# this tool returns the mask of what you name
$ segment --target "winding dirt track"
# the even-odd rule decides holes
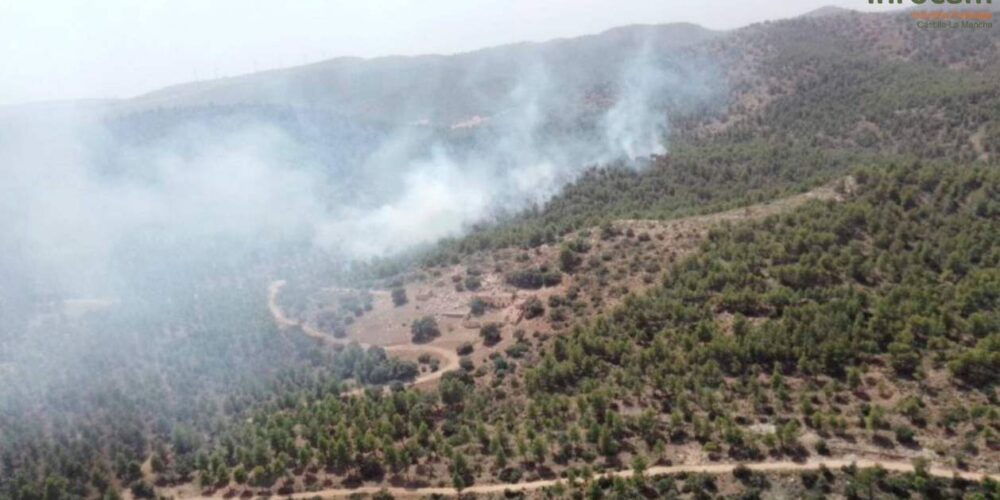
[[[860,468],[880,467],[891,472],[905,473],[914,471],[913,464],[905,461],[858,459],[850,457],[802,462],[780,461],[773,462],[690,464],[650,467],[644,474],[648,476],[671,475],[686,473],[729,474],[741,465],[755,471],[778,473],[792,473],[822,468],[838,469],[852,464]],[[478,484],[460,490],[450,487],[421,487],[415,488],[372,486],[362,486],[354,488],[331,488],[282,496],[288,498],[304,499],[317,497],[334,498],[385,491],[398,498],[417,498],[431,495],[456,496],[461,493],[484,494],[500,494],[506,491],[532,491],[554,486],[565,481],[560,479],[548,479],[512,484]],[[299,328],[306,335],[329,345],[346,345],[355,342],[365,349],[373,345],[350,340],[335,338],[307,323],[294,320],[288,317],[277,303],[277,295],[286,282],[279,280],[270,283],[268,305],[273,319],[280,328]],[[380,346],[388,353],[401,353],[415,355],[430,353],[446,361],[439,370],[418,377],[407,385],[414,386],[435,381],[441,378],[445,372],[459,368],[459,357],[455,351],[431,345],[397,344]],[[927,471],[931,476],[946,478],[957,477],[973,481],[981,481],[987,478],[1000,482],[1000,474],[958,470],[942,467],[930,467]],[[615,477],[628,478],[635,474],[630,468],[616,471],[592,474],[587,480],[593,481],[603,477]],[[820,190],[819,194],[809,193],[802,198],[833,196],[833,190]],[[197,496],[189,498],[224,498],[224,492],[220,491],[212,496]],[[344,393],[349,396],[360,395],[364,389],[360,388]]]
[[[765,472],[794,472],[819,469],[822,465],[832,470],[853,464],[860,468],[880,467],[891,472],[911,472],[915,469],[912,464],[904,462],[888,462],[865,460],[827,460],[801,463],[791,462],[767,462],[742,464],[751,470]],[[292,494],[290,498],[333,497],[343,497],[360,493],[376,493],[384,489],[393,495],[402,497],[413,496],[437,495],[457,496],[459,491],[451,487],[405,488],[384,488],[371,486],[352,489],[339,488]],[[741,464],[722,463],[718,464],[663,466],[650,467],[643,475],[652,476],[686,473],[697,473],[720,474],[730,473]],[[516,491],[531,491],[553,486],[562,481],[553,479],[528,482],[516,484],[492,484],[472,486],[462,489],[460,493],[497,494],[507,490]],[[960,477],[967,480],[980,481],[987,477],[1000,481],[1000,475],[988,475],[981,473],[957,471],[943,468],[929,468],[929,475],[945,478]],[[601,477],[615,477],[630,478],[635,473],[629,469],[591,476],[592,481]]]
[[[268,305],[271,314],[279,328],[299,327],[304,334],[321,342],[331,345],[347,345],[354,343],[365,349],[374,346],[369,344],[350,339],[341,339],[335,338],[305,322],[299,322],[288,317],[277,303],[277,297],[282,287],[287,283],[283,280],[278,280],[270,283],[268,290]],[[428,353],[436,356],[444,361],[437,371],[417,376],[408,386],[414,386],[428,383],[438,380],[447,372],[459,368],[459,355],[453,350],[430,345],[402,344],[379,346],[389,353],[406,353],[418,355]],[[358,388],[345,393],[345,395],[356,395],[363,392],[365,388]]]
[[[456,496],[460,493],[495,494],[507,491],[532,491],[554,486],[564,480],[550,479],[513,484],[486,484],[474,485],[460,490],[450,487],[429,487],[413,488],[370,486],[351,488],[333,488],[292,494],[287,498],[342,497],[358,494],[372,494],[382,491],[387,491],[396,497],[409,498],[431,495]],[[836,469],[853,464],[860,468],[880,467],[891,472],[914,472],[914,465],[908,462],[859,459],[832,459],[806,462],[761,462],[741,464],[752,470],[763,472],[780,472],[785,473],[819,469],[823,467]],[[348,339],[338,339],[328,335],[305,322],[296,321],[288,317],[277,303],[277,295],[286,282],[278,279],[270,284],[268,305],[272,316],[279,327],[284,328],[299,327],[308,336],[328,344],[345,345],[356,341]],[[444,359],[446,363],[438,371],[418,377],[407,385],[417,385],[440,379],[444,373],[459,367],[459,357],[455,351],[429,345],[400,344],[396,345],[382,346],[387,352],[406,353],[431,353]],[[650,467],[644,474],[650,476],[688,473],[729,474],[741,463],[714,463]],[[927,472],[933,476],[945,478],[959,477],[967,480],[978,481],[988,478],[1000,481],[1000,474],[991,474],[938,467],[930,467]],[[595,480],[602,477],[631,477],[635,474],[630,468],[611,472],[593,474],[589,480]],[[356,389],[344,394],[349,395],[359,395],[364,389]],[[358,342],[364,349],[372,345]],[[223,498],[219,495],[199,498]]]
[[[742,464],[751,470],[763,472],[796,472],[808,470],[818,470],[822,465],[832,470],[853,464],[860,468],[880,467],[891,472],[911,472],[915,469],[912,464],[904,462],[886,462],[880,461],[835,459],[830,460],[799,463],[793,462],[766,462]],[[374,493],[385,490],[395,496],[405,497],[433,495],[457,496],[460,492],[454,488],[446,487],[408,488],[384,488],[372,486],[352,489],[338,488],[292,494],[290,498],[333,497],[343,497],[360,493]],[[727,463],[717,464],[664,466],[650,467],[643,475],[652,476],[691,473],[723,474],[730,473],[741,464]],[[507,491],[531,491],[553,486],[564,481],[554,479],[512,484],[497,484],[477,485],[462,489],[461,493],[493,494]],[[1000,475],[996,474],[991,475],[935,467],[928,470],[929,475],[945,478],[960,477],[967,480],[980,481],[987,477],[1000,481]],[[631,469],[593,475],[590,479],[595,480],[601,477],[614,477],[629,478],[635,474]]]
[[[914,465],[907,462],[868,460],[833,459],[828,460],[801,462],[764,462],[740,464],[734,463],[699,464],[651,467],[644,472],[645,476],[673,475],[684,473],[730,474],[741,465],[758,472],[792,473],[810,470],[817,470],[823,467],[834,469],[852,465],[862,468],[880,467],[891,472],[905,473],[914,471]],[[551,479],[512,484],[487,484],[470,486],[460,491],[451,487],[429,487],[413,488],[366,486],[354,488],[334,488],[290,494],[286,497],[302,499],[318,497],[327,498],[346,497],[359,494],[373,494],[384,490],[396,497],[409,498],[433,495],[456,496],[460,493],[487,494],[499,494],[505,491],[532,491],[554,486],[560,483],[567,484],[565,480]],[[1000,474],[989,474],[936,467],[930,467],[927,471],[929,475],[942,478],[958,477],[969,481],[981,481],[987,478],[1000,481]],[[597,473],[589,477],[591,481],[604,477],[609,478],[615,477],[630,478],[635,474],[630,468],[606,473]],[[220,496],[199,498],[223,498]]]

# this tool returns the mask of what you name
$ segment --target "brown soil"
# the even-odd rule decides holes
[[[288,318],[277,302],[277,297],[280,290],[287,282],[281,280],[270,283],[268,306],[275,321],[280,328],[290,328],[299,327],[304,334],[321,342],[335,346],[356,343],[363,348],[374,346],[383,347],[387,353],[393,354],[401,358],[415,360],[422,354],[428,354],[438,359],[440,366],[438,370],[420,375],[409,385],[416,386],[422,386],[429,385],[441,378],[445,372],[459,368],[459,357],[453,348],[447,348],[440,345],[403,343],[389,344],[372,344],[349,338],[338,339],[319,330],[307,322],[302,322]],[[346,393],[350,395],[357,394],[363,391],[362,387]]]
[[[438,359],[439,370],[421,375],[413,384],[422,387],[432,386],[447,371],[458,367],[457,347],[467,342],[475,346],[470,358],[479,367],[492,353],[504,351],[516,342],[515,333],[524,338],[542,341],[546,336],[568,330],[572,322],[584,321],[609,310],[630,294],[639,293],[658,282],[663,269],[644,267],[643,263],[667,261],[671,263],[693,252],[708,234],[709,229],[720,224],[760,219],[797,207],[811,200],[838,200],[842,197],[831,184],[796,196],[719,213],[671,220],[620,220],[612,225],[617,236],[608,239],[598,228],[570,233],[562,241],[586,241],[591,248],[582,259],[588,260],[571,274],[565,274],[560,285],[534,290],[521,290],[505,282],[505,272],[541,266],[557,267],[559,245],[546,245],[527,251],[508,249],[469,255],[456,265],[422,270],[419,276],[404,284],[408,303],[396,306],[387,290],[358,290],[330,286],[312,298],[321,304],[298,318],[289,317],[276,303],[276,295],[285,282],[276,280],[270,287],[270,308],[276,322],[284,328],[300,326],[305,334],[331,345],[343,345],[354,341],[363,346],[381,346],[391,353],[413,361],[424,353]],[[324,311],[335,310],[338,298],[361,292],[371,294],[371,308],[353,319],[342,339],[317,327],[319,317]],[[429,343],[416,345],[411,342],[411,323],[425,316],[434,316],[443,335]],[[584,295],[565,321],[551,314],[550,299],[566,297],[573,289]],[[479,337],[479,329],[488,322],[502,325],[502,341],[486,347]],[[532,319],[525,318],[523,310],[526,301],[534,297],[540,299],[550,314]],[[469,304],[476,297],[490,305],[482,316],[472,316]],[[473,272],[478,273],[482,285],[473,292],[460,285]],[[847,178],[843,183],[850,190],[854,179]]]
[[[553,486],[561,482],[565,484],[565,480],[551,479],[512,484],[495,484],[475,485],[459,491],[451,487],[406,488],[370,486],[354,488],[333,488],[292,494],[288,498],[315,498],[347,497],[352,495],[373,494],[384,490],[397,498],[419,498],[431,495],[456,496],[460,493],[489,495],[502,494],[506,491],[531,491]],[[823,467],[830,469],[837,469],[854,464],[860,468],[880,467],[891,472],[905,473],[915,471],[912,462],[844,458],[803,462],[761,462],[742,464],[754,471],[769,473],[799,472],[809,470],[817,470]],[[670,475],[686,473],[731,474],[740,464],[732,463],[703,464],[667,466],[658,466],[647,469],[644,474],[648,476]],[[964,471],[930,466],[928,473],[933,476],[944,478],[960,477],[967,480],[980,481],[988,477],[994,480],[1000,480],[1000,475]],[[635,474],[630,468],[607,473],[594,474],[589,480],[595,480],[600,477],[616,477],[629,478]],[[196,497],[199,498],[225,498],[225,491],[218,496]]]

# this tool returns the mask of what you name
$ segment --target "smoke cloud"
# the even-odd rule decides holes
[[[280,119],[254,108],[204,111],[167,110],[120,115],[72,106],[7,110],[0,119],[0,175],[4,179],[0,207],[0,245],[6,289],[0,299],[30,291],[66,296],[121,295],[134,285],[204,268],[234,265],[244,257],[274,245],[305,246],[343,260],[384,257],[463,232],[472,224],[545,201],[589,166],[622,159],[628,160],[665,152],[669,112],[684,103],[704,103],[719,95],[714,72],[700,65],[664,61],[646,47],[618,66],[602,86],[576,87],[539,60],[525,66],[510,91],[490,108],[498,111],[449,123],[368,124],[334,120],[320,121],[299,109]],[[435,102],[413,102],[408,111],[423,105],[433,117]]]

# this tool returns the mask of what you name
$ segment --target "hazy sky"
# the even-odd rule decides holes
[[[733,28],[757,21],[794,16],[824,5],[837,5],[857,9],[872,9],[865,0],[337,0],[258,1],[254,0],[0,0],[0,104],[56,99],[100,97],[128,97],[174,83],[227,76],[348,55],[368,57],[391,54],[452,53],[498,44],[589,34],[622,24],[690,21],[715,29]]]

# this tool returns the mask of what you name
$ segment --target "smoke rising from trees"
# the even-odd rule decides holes
[[[539,60],[526,64],[511,91],[490,106],[498,112],[453,123],[386,124],[338,117],[319,119],[300,108],[281,111],[277,120],[269,108],[223,107],[197,112],[170,109],[121,114],[58,106],[47,109],[17,109],[7,112],[0,144],[0,168],[6,180],[2,234],[7,273],[19,273],[40,291],[61,294],[122,294],[117,286],[134,280],[130,273],[161,275],[188,271],[192,262],[226,264],[273,244],[308,245],[341,259],[384,257],[446,237],[460,235],[469,225],[543,202],[589,166],[665,152],[670,109],[680,103],[704,103],[719,92],[710,69],[656,59],[651,51],[642,47],[600,86],[574,86]],[[444,103],[412,102],[407,114],[420,105],[429,109]]]

